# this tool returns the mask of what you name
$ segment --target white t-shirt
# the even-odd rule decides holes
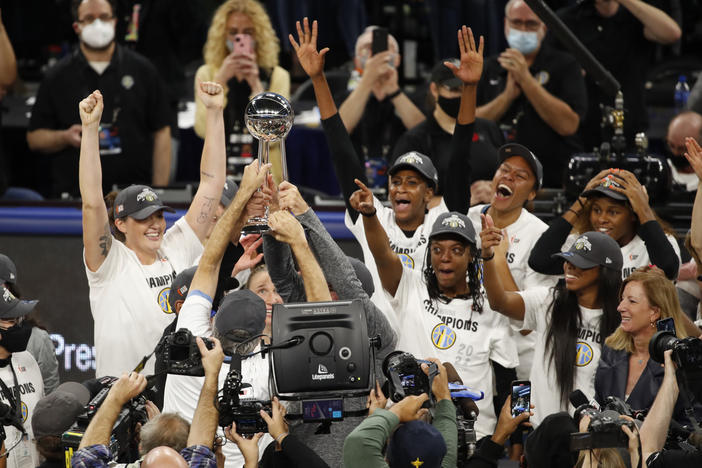
[[[532,388],[531,401],[535,406],[534,415],[531,419],[531,423],[538,424],[548,415],[561,411],[568,411],[571,415],[574,409],[571,404],[564,405],[560,403],[560,394],[555,371],[555,364],[550,361],[550,350],[546,350],[546,336],[550,315],[549,309],[552,302],[553,289],[548,287],[537,287],[519,293],[524,300],[525,310],[523,329],[533,330],[537,337],[533,363],[530,376]],[[602,309],[590,309],[580,306],[582,322],[578,327],[577,353],[576,357],[573,390],[579,389],[589,398],[594,398],[595,392],[594,383],[596,371],[601,353],[601,348],[604,338],[600,336],[600,322],[603,313]]]
[[[638,268],[646,266],[651,263],[645,243],[637,234],[630,242],[621,248],[623,258],[622,279],[626,279],[632,272]],[[680,250],[676,238],[669,234],[665,235],[672,246],[680,263]],[[562,251],[567,251],[579,236],[579,234],[570,234],[561,248]]]
[[[135,253],[121,242],[113,238],[112,246],[105,260],[95,273],[85,267],[90,289],[90,302],[94,323],[94,337],[96,352],[96,376],[118,376],[135,368],[142,358],[153,351],[165,328],[174,320],[168,300],[171,284],[177,273],[191,266],[203,250],[202,244],[184,218],[180,218],[165,234],[158,253],[159,259],[151,265],[142,265]],[[144,370],[144,374],[154,374],[154,360],[150,358]]]
[[[520,291],[539,286],[553,287],[558,281],[558,276],[540,274],[529,267],[528,260],[533,247],[543,232],[547,229],[548,225],[522,207],[519,218],[504,229],[508,237],[509,245],[506,255],[507,263],[513,279]],[[525,336],[519,333],[519,328],[512,324],[514,337],[519,355],[519,364],[516,369],[517,376],[521,381],[529,378],[536,341],[536,333],[531,333]],[[468,216],[478,234],[482,229],[480,215],[489,205],[477,205],[470,208]],[[477,243],[480,248],[480,237],[477,235]]]
[[[443,198],[437,206],[429,210],[425,215],[423,224],[417,228],[412,237],[407,237],[395,222],[395,217],[393,209],[385,206],[374,196],[373,201],[377,217],[388,237],[392,250],[397,253],[405,267],[416,270],[421,271],[424,264],[428,239],[434,223],[439,215],[448,211]],[[345,217],[345,225],[353,234],[362,248],[365,263],[373,278],[375,291],[371,299],[375,304],[386,316],[393,329],[398,330],[398,320],[384,293],[374,258],[367,243],[363,222],[363,216],[359,214],[354,224],[347,210]]]
[[[671,160],[667,158],[667,163],[671,170],[671,174],[674,181],[685,186],[686,191],[691,192],[696,191],[698,187],[700,180],[697,176],[695,172],[689,173],[683,173],[678,171],[674,164],[672,164]]]
[[[489,308],[486,299],[482,312],[472,312],[472,299],[455,299],[447,304],[430,298],[421,272],[403,267],[402,277],[394,298],[385,292],[400,320],[397,349],[411,353],[418,359],[436,357],[442,362],[452,362],[464,384],[476,390],[484,390],[484,398],[476,402],[480,412],[475,428],[479,437],[492,434],[496,423],[493,405],[493,374],[490,359],[505,367],[514,368],[518,363],[517,352],[507,319]]]
[[[14,370],[17,380],[21,402],[22,423],[28,435],[28,440],[24,440],[8,454],[7,468],[33,468],[40,464],[40,458],[35,446],[31,424],[34,409],[37,403],[44,395],[43,379],[37,362],[28,351],[12,353],[11,365]],[[0,369],[0,377],[10,390],[14,392],[15,382],[12,370],[9,365]],[[11,426],[3,426],[6,433],[5,447],[9,448],[21,437],[21,433],[15,428]],[[8,404],[4,394],[0,392],[0,402]]]
[[[168,375],[164,392],[164,412],[178,413],[188,421],[192,422],[204,381],[204,377],[197,377],[173,375]],[[210,337],[213,333],[210,318],[213,303],[200,295],[191,293],[187,297],[178,316],[177,329],[186,328],[195,336]],[[242,382],[251,384],[252,388],[245,391],[244,398],[268,401],[270,397],[268,386],[269,367],[268,360],[257,355],[241,361]],[[223,453],[226,457],[225,468],[238,468],[244,465],[244,459],[236,444],[228,442],[223,447]],[[220,371],[218,381],[218,389],[222,388],[229,370],[229,364],[224,363]],[[259,459],[265,448],[273,439],[266,433],[259,441]],[[224,437],[222,429],[218,427],[218,435]]]

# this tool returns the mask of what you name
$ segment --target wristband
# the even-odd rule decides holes
[[[285,432],[280,434],[275,438],[275,442],[279,445],[280,445],[280,439],[288,435],[289,433],[290,432]]]
[[[584,204],[583,203],[580,199],[580,197],[578,197],[577,199],[576,197],[576,202],[580,204],[581,208],[584,208]]]
[[[398,90],[386,96],[386,98],[391,100],[398,96],[402,93],[402,89],[400,88],[398,88]]]
[[[483,262],[489,261],[493,259],[495,255],[494,250],[493,253],[488,257],[482,257],[481,255],[481,259],[483,260]]]
[[[577,217],[581,216],[580,215],[580,212],[578,212],[574,210],[571,208],[570,208],[566,211],[571,212]]]
[[[368,213],[360,212],[361,215],[367,217],[372,217],[376,215],[377,211],[375,208],[374,211],[372,213]]]

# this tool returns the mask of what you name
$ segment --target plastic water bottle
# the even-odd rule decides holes
[[[680,75],[678,81],[675,86],[674,97],[674,105],[676,113],[679,113],[687,108],[687,103],[690,92],[689,86],[686,80],[686,75]]]

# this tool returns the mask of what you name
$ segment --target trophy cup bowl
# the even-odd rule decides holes
[[[247,128],[252,135],[259,140],[258,153],[258,167],[269,162],[273,163],[273,169],[279,170],[281,174],[274,174],[274,179],[287,180],[287,171],[284,140],[293,126],[294,114],[292,107],[286,98],[276,93],[266,92],[256,95],[248,104],[244,113],[244,118]],[[268,229],[267,213],[263,216],[258,216],[250,218],[242,230],[246,233],[262,232]],[[270,142],[280,141],[280,161],[270,161],[270,152],[269,148]]]

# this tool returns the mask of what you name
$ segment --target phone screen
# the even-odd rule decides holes
[[[303,400],[303,422],[323,421],[327,420],[338,421],[343,420],[343,400],[339,399],[332,399],[328,400]]]
[[[388,30],[385,28],[377,28],[372,31],[372,38],[371,51],[372,55],[388,50]]]
[[[511,404],[511,413],[513,417],[515,417],[526,411],[528,412],[530,408],[530,404],[531,386],[530,381],[512,381]]]
[[[675,333],[675,325],[674,321],[672,317],[668,317],[670,318],[661,319],[656,322],[656,326],[658,331],[669,331],[673,332],[674,335]]]

